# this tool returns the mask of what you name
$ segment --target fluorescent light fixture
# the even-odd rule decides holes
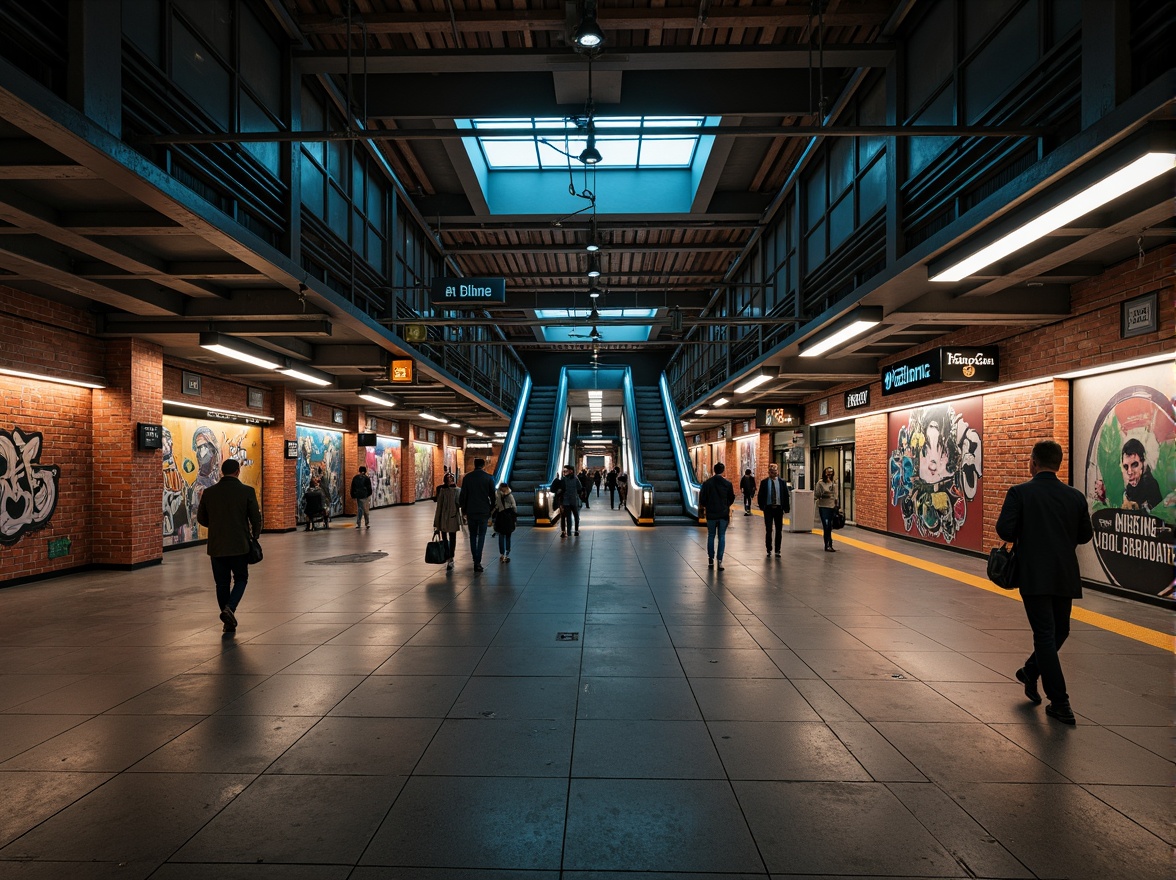
[[[684,420],[680,420],[680,426],[685,427],[692,423],[691,422],[691,421],[687,419],[682,419]]]
[[[98,381],[68,378],[20,371],[0,367],[0,374],[14,377],[58,384],[62,384],[93,389],[101,389],[107,386],[103,383]]]
[[[452,421],[448,423],[448,427],[455,428],[461,428],[461,423],[456,421]]]
[[[585,250],[590,253],[594,253],[599,252],[601,248],[595,237],[586,244]]]
[[[374,405],[390,408],[395,407],[398,402],[395,398],[376,389],[370,386],[363,385],[357,393],[357,396],[365,401]]]
[[[728,398],[721,397],[713,401],[712,406],[716,408],[724,406],[730,402]]]
[[[709,408],[699,408],[694,412],[698,416],[706,416],[709,412]]]
[[[476,433],[476,429],[475,429],[471,427],[467,427],[465,430],[467,434],[472,435]]]
[[[737,394],[743,394],[777,377],[778,373],[778,368],[764,367],[751,374],[739,385],[735,387],[734,392]]]
[[[284,358],[231,336],[214,332],[200,333],[199,342],[200,347],[237,360],[267,369],[278,370],[285,366]]]
[[[1115,371],[1123,370],[1160,363],[1173,363],[1176,356],[1171,352],[1128,361],[1112,363],[1059,374],[1053,378],[1074,379]]]
[[[598,389],[591,389],[593,390],[588,390],[587,395],[590,399],[602,399],[603,395],[603,391]]]
[[[267,422],[274,422],[274,417],[262,415],[255,412],[242,412],[223,408],[191,403],[182,401],[164,399],[162,403],[170,407],[175,407],[208,413],[213,412],[218,414],[238,416],[251,420]]]
[[[508,432],[502,431],[496,431],[493,435],[497,438],[504,438],[508,436]]]
[[[300,362],[287,358],[285,362],[285,367],[278,370],[286,376],[313,384],[317,386],[324,387],[333,384],[334,378],[328,374]]]
[[[484,432],[479,430],[477,431],[476,432],[476,436],[480,437],[484,437],[486,436]]]
[[[419,412],[419,417],[432,421],[447,424],[449,420],[448,417],[438,415],[429,411],[423,411]]]
[[[1176,166],[1176,152],[1149,152],[1120,169],[978,251],[930,277],[932,282],[954,282],[975,274],[982,269],[1132,190],[1152,180]]]
[[[802,344],[799,353],[800,357],[816,357],[859,336],[882,321],[883,311],[881,307],[860,306],[835,321]]]

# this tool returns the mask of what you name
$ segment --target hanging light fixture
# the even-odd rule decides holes
[[[581,162],[587,165],[595,165],[599,163],[603,160],[603,156],[596,147],[596,138],[594,122],[590,117],[587,123],[587,144],[578,157]]]
[[[589,257],[589,262],[587,272],[587,277],[592,278],[598,278],[601,274],[601,265],[599,256],[594,254]]]
[[[595,300],[603,295],[603,289],[594,284],[588,289],[588,295],[590,299]]]
[[[590,222],[590,232],[588,240],[584,249],[590,253],[595,253],[601,251],[598,235],[596,218],[593,216]]]
[[[585,0],[581,20],[573,35],[573,41],[576,47],[581,50],[594,50],[600,47],[604,41],[604,35],[600,28],[596,18],[596,0]]]

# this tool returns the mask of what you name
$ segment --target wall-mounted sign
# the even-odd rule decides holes
[[[310,400],[302,400],[302,416],[308,418],[313,417],[313,406]]]
[[[1153,332],[1158,331],[1158,292],[1152,292],[1123,302],[1121,308],[1121,338],[1128,338]]]
[[[946,382],[996,382],[999,377],[999,348],[995,346],[984,346],[980,347],[940,347],[940,380]]]
[[[870,405],[870,386],[866,385],[844,392],[844,409],[851,410],[866,407]]]
[[[406,324],[403,329],[403,336],[406,341],[414,343],[426,342],[428,335],[426,325],[422,324]]]
[[[341,409],[333,409],[332,414],[332,422],[340,425],[344,423],[344,411]]]
[[[285,459],[297,459],[299,450],[298,440],[285,440]]]
[[[248,387],[247,392],[247,404],[249,408],[260,409],[264,407],[264,393],[262,389],[258,388]]]
[[[182,371],[182,383],[181,392],[186,395],[201,396],[201,376],[198,374]]]
[[[818,414],[822,416],[828,415],[829,404],[829,400],[826,398],[818,402]]]
[[[360,447],[373,447],[377,445],[377,435],[374,433],[362,432],[357,434],[357,445]]]
[[[440,277],[433,279],[431,291],[431,302],[435,305],[464,305],[475,306],[485,303],[505,303],[505,278],[464,278]]]
[[[799,406],[786,406],[778,408],[756,410],[756,421],[758,428],[771,428],[794,427],[803,423],[803,408]]]
[[[138,445],[138,449],[141,451],[161,449],[163,445],[163,428],[162,424],[156,424],[138,423],[137,427]]]
[[[718,438],[722,439],[726,438],[727,434],[727,430],[726,426],[721,426],[718,430]]]
[[[411,359],[393,359],[390,365],[389,372],[389,381],[395,384],[409,384],[413,383],[414,377],[414,361]]]
[[[61,558],[70,554],[72,542],[68,536],[48,540],[48,558],[51,559]]]
[[[882,375],[882,392],[884,396],[940,382],[940,349],[933,349],[920,355],[896,363],[885,369]]]

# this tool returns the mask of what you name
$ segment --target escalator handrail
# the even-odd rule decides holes
[[[532,377],[527,373],[517,401],[515,410],[512,416],[499,458],[499,464],[496,469],[496,487],[509,482],[515,459],[532,388]]]
[[[684,507],[691,516],[697,518],[699,514],[698,500],[701,486],[695,479],[692,466],[686,450],[679,419],[673,404],[667,375],[663,370],[659,380],[659,394],[673,451]]]
[[[631,369],[626,366],[622,380],[623,398],[623,414],[628,424],[628,430],[623,432],[630,445],[630,455],[632,463],[632,471],[630,475],[630,485],[642,489],[652,489],[652,484],[644,478],[643,459],[637,420],[636,402]]]
[[[552,426],[549,441],[549,455],[547,477],[544,487],[550,487],[562,472],[570,425],[570,413],[567,402],[569,381],[566,367],[562,367],[556,395]]]

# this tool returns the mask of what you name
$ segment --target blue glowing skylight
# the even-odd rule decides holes
[[[540,327],[546,342],[588,342],[592,325],[588,323],[589,309],[538,309],[534,312],[538,320],[569,319],[569,325]],[[634,326],[608,326],[608,320],[623,318],[652,319],[657,313],[655,309],[605,309],[598,309],[601,321],[596,325],[604,342],[643,342],[649,339],[651,327],[646,325]]]
[[[700,135],[658,134],[659,129],[700,127],[706,123],[706,117],[602,117],[594,119],[597,147],[603,158],[596,169],[689,169],[694,161],[700,140]],[[586,128],[578,127],[572,119],[531,117],[506,119],[472,119],[472,129],[486,128],[517,130],[518,136],[476,138],[488,169],[492,171],[567,169],[570,155],[574,168],[583,168],[577,158],[587,145]],[[610,129],[641,129],[641,134],[608,134]],[[564,135],[538,137],[535,130],[561,130]]]

